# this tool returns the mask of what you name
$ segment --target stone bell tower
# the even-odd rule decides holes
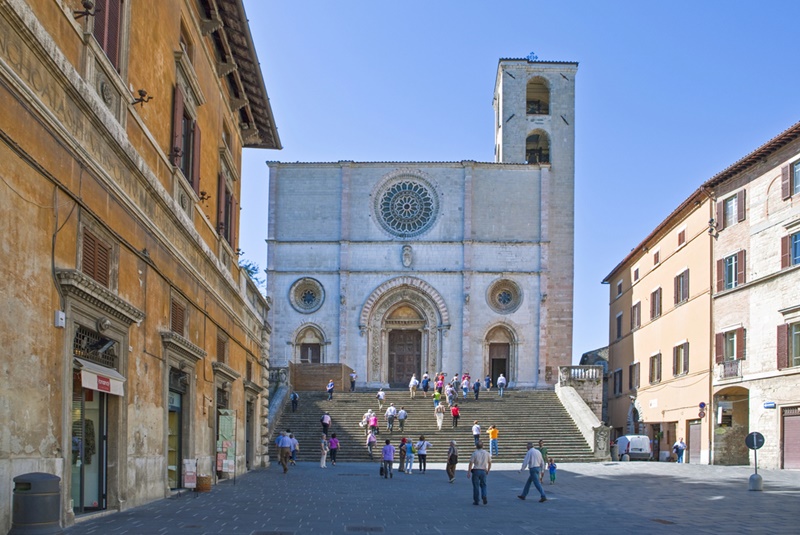
[[[557,372],[557,366],[571,364],[572,352],[574,244],[575,80],[578,67],[577,62],[540,61],[532,54],[526,59],[499,59],[493,104],[495,112],[495,163],[526,164],[540,169],[541,185],[541,260],[542,264],[541,311],[540,376],[551,382]]]

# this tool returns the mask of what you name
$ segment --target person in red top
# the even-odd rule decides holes
[[[450,408],[452,419],[452,428],[456,428],[458,424],[458,420],[460,416],[459,408],[457,404],[455,404]]]

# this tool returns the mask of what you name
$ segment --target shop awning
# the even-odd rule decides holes
[[[124,386],[125,378],[115,370],[77,357],[73,361],[80,371],[82,387],[97,391],[104,392],[119,396],[124,396]]]

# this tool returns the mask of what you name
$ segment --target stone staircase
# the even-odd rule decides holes
[[[598,461],[572,419],[553,391],[525,391],[507,390],[501,399],[493,388],[491,392],[481,391],[479,402],[474,401],[471,392],[468,400],[459,399],[458,404],[462,412],[458,427],[453,430],[448,409],[441,431],[437,430],[431,395],[426,398],[420,393],[412,401],[407,390],[388,390],[383,408],[379,411],[375,391],[335,393],[333,401],[328,402],[325,393],[301,392],[298,410],[293,413],[289,402],[273,428],[273,439],[270,449],[272,461],[277,459],[274,439],[280,430],[291,429],[300,444],[298,460],[314,462],[319,461],[319,443],[322,431],[320,419],[325,411],[329,412],[333,422],[329,433],[336,433],[341,443],[338,462],[368,461],[369,457],[365,446],[365,430],[358,425],[368,408],[379,415],[380,431],[375,449],[376,460],[388,437],[396,447],[404,437],[417,441],[422,434],[434,446],[428,450],[428,461],[444,463],[450,440],[456,440],[460,449],[459,456],[465,460],[474,448],[471,430],[474,420],[478,420],[482,430],[482,439],[488,450],[489,442],[486,431],[492,423],[498,427],[499,455],[494,458],[495,462],[521,462],[526,452],[526,442],[544,439],[549,455],[559,462],[593,462]],[[400,433],[396,421],[394,433],[387,432],[384,413],[390,402],[399,409],[403,405],[409,414],[404,433]]]

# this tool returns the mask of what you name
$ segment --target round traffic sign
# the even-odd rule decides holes
[[[702,410],[704,410],[706,406],[706,404],[705,402],[701,402],[699,405],[699,408]]]
[[[746,446],[750,449],[756,450],[761,448],[765,442],[765,438],[761,433],[757,432],[753,432],[748,434],[745,440]]]
[[[702,410],[700,410],[698,416],[700,418],[704,418],[706,413]]]

